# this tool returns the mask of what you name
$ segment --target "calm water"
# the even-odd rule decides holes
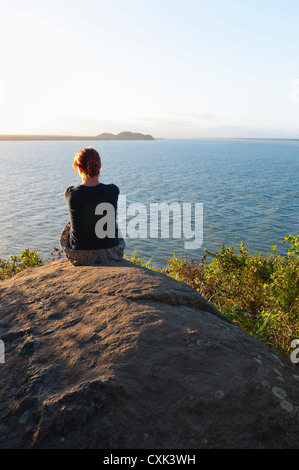
[[[202,140],[198,141],[166,140],[140,142],[0,142],[0,198],[1,202],[0,243],[0,258],[8,257],[11,253],[18,254],[25,248],[38,251],[42,256],[49,257],[54,247],[59,246],[59,235],[68,219],[68,213],[63,194],[66,187],[81,183],[72,170],[73,158],[77,150],[88,145],[94,145],[102,156],[103,169],[101,180],[104,184],[113,182],[119,186],[122,194],[127,196],[127,205],[137,202],[148,206],[153,202],[203,203],[203,246],[198,250],[185,250],[183,239],[127,239],[127,253],[153,260],[156,264],[163,266],[167,257],[174,253],[200,259],[204,253],[203,248],[213,251],[219,250],[222,243],[238,247],[241,241],[253,252],[262,251],[267,254],[275,243],[282,254],[286,249],[282,241],[286,234],[299,235],[299,197],[298,188],[299,166],[299,142],[278,141]]]

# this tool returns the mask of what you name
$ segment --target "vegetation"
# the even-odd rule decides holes
[[[135,255],[125,258],[132,262],[163,273],[189,285],[230,318],[244,330],[266,344],[272,347],[283,355],[289,357],[292,339],[299,339],[299,236],[287,235],[283,241],[289,245],[287,255],[282,256],[277,253],[277,247],[274,245],[272,252],[267,255],[260,253],[252,255],[242,242],[238,250],[222,245],[221,250],[215,253],[206,252],[201,261],[179,258],[174,253],[172,258],[167,258],[167,265],[165,269],[161,269],[153,265],[151,260],[145,262],[143,258],[136,258]],[[3,280],[11,277],[15,274],[28,267],[38,265],[45,261],[34,251],[25,250],[18,256],[11,256],[6,260],[0,259],[0,279]],[[61,257],[61,253],[56,247],[52,253],[52,257]],[[212,257],[212,262],[207,263],[207,256]]]
[[[244,330],[273,348],[283,355],[289,357],[290,353],[291,341],[299,338],[299,236],[287,235],[284,242],[289,244],[287,256],[280,256],[277,252],[277,247],[273,246],[273,252],[265,256],[261,253],[252,255],[242,244],[238,250],[223,245],[218,253],[211,253],[205,250],[206,254],[201,261],[179,258],[174,253],[172,258],[167,258],[167,267],[162,272],[189,285],[230,318]],[[212,262],[207,264],[206,259],[208,255],[212,257]],[[130,260],[142,264],[143,260],[135,259]],[[148,263],[143,264],[149,267]]]
[[[0,258],[0,281],[2,281],[10,278],[23,270],[32,266],[36,266],[42,264],[50,259],[45,259],[40,256],[38,252],[34,251],[30,251],[29,249],[24,249],[19,256],[10,255],[7,260]],[[61,258],[62,253],[59,249],[55,247],[51,254],[51,259],[57,259]]]
[[[17,256],[11,255],[7,260],[3,259],[0,259],[0,280],[4,280],[10,278],[19,272],[31,266],[39,265],[39,264],[43,263],[43,260],[37,252],[26,249],[21,252],[21,254]]]

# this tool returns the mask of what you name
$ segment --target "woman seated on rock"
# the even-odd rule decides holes
[[[108,259],[121,260],[124,254],[125,243],[119,232],[116,221],[117,201],[118,201],[119,189],[116,185],[112,184],[107,185],[99,182],[99,178],[101,167],[101,160],[97,151],[91,147],[80,149],[75,156],[73,166],[75,171],[82,179],[82,184],[68,187],[64,194],[69,210],[69,221],[66,225],[60,237],[60,244],[70,262],[74,265],[85,265],[105,263]]]

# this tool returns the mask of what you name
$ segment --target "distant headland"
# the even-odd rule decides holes
[[[155,140],[153,139],[155,138],[150,135],[146,135],[139,133],[126,132],[122,132],[116,135],[109,133],[103,133],[97,136],[98,141],[99,140]]]
[[[0,135],[0,141],[24,141],[39,140],[43,141],[50,140],[56,141],[71,140],[75,141],[80,140],[136,140],[156,140],[150,135],[146,135],[139,133],[126,132],[122,132],[116,135],[111,133],[103,133],[96,136],[77,136],[55,135]]]

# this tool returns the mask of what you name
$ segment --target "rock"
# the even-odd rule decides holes
[[[0,284],[1,315],[0,324],[0,338],[5,343],[5,363],[0,365],[1,396],[0,401],[1,425],[0,448],[189,449],[212,448],[298,448],[298,368],[290,361],[244,332],[188,286],[164,275],[124,261],[104,266],[73,267],[65,258],[30,268]]]

